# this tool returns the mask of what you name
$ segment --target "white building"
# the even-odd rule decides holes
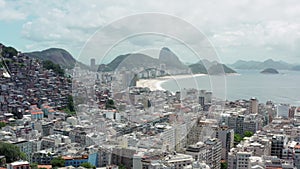
[[[175,169],[182,169],[184,167],[189,165],[193,163],[194,160],[192,156],[191,155],[175,153],[171,155],[167,155],[163,161],[168,165],[166,166],[170,166]]]
[[[248,169],[249,163],[250,162],[249,157],[251,157],[252,153],[250,152],[230,152],[228,155],[228,169]]]
[[[206,163],[210,168],[214,169],[218,169],[220,168],[221,158],[221,153],[222,145],[220,140],[215,138],[213,139],[209,139],[204,142],[198,142],[197,144],[188,146],[188,147],[186,150],[186,154],[192,155],[195,161],[202,161]]]

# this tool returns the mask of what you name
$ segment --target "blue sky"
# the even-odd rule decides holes
[[[300,2],[296,0],[289,0],[285,1],[277,0],[255,0],[251,1],[245,0],[238,1],[234,0],[229,0],[219,1],[215,0],[209,1],[194,0],[184,1],[168,1],[154,0],[150,1],[136,0],[125,1],[109,0],[55,0],[51,1],[29,0],[0,0],[0,42],[6,45],[13,46],[24,52],[47,49],[45,48],[58,47],[68,50],[74,57],[86,62],[92,57],[99,57],[97,56],[81,56],[80,53],[87,41],[98,31],[103,27],[122,17],[140,13],[151,12],[162,13],[172,15],[184,20],[197,27],[209,40],[215,48],[220,60],[226,63],[232,63],[237,60],[241,59],[246,60],[258,60],[262,61],[271,58],[275,60],[284,60],[291,63],[300,63]],[[159,48],[166,45],[178,54],[181,60],[185,62],[191,62],[193,61],[187,52],[181,52],[186,50],[178,45],[171,44],[169,39],[145,36],[127,41],[110,56],[111,60],[116,55],[131,52],[136,49],[143,47],[147,50],[154,48]],[[171,24],[169,29],[174,29]]]

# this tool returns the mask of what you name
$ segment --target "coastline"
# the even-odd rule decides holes
[[[167,89],[162,88],[161,85],[166,82],[173,79],[175,80],[188,78],[192,78],[202,76],[207,76],[207,74],[185,74],[183,75],[173,75],[161,77],[150,79],[141,79],[137,81],[137,87],[148,87],[151,91],[160,90],[161,90],[165,91]]]
[[[175,80],[188,78],[192,78],[202,76],[208,76],[208,74],[183,74],[181,75],[173,75],[160,77],[156,78],[146,79],[141,79],[137,81],[137,87],[141,87],[145,88],[146,87],[150,89],[151,91],[160,90],[164,91],[167,89],[162,88],[162,86],[161,85],[166,82],[173,79]],[[236,73],[229,73],[225,75],[228,76],[239,76],[242,74]]]

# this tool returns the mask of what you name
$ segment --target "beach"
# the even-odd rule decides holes
[[[187,78],[191,78],[201,76],[206,76],[206,74],[187,74],[183,75],[174,75],[161,77],[150,79],[141,79],[137,81],[137,87],[148,87],[151,91],[160,90],[166,90],[161,87],[161,84],[169,80],[175,79],[173,80],[175,80]]]

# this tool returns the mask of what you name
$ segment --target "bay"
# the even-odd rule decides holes
[[[191,88],[202,89],[212,91],[214,96],[221,99],[233,101],[235,100],[244,99],[248,100],[252,97],[256,97],[259,101],[259,102],[264,103],[269,100],[273,101],[275,103],[285,103],[290,104],[296,106],[300,106],[300,71],[279,70],[280,74],[261,74],[259,70],[237,70],[238,75],[217,76],[200,76],[192,78],[176,79],[172,79],[165,82],[161,84],[161,87],[170,91],[174,92],[179,91],[185,88]]]

